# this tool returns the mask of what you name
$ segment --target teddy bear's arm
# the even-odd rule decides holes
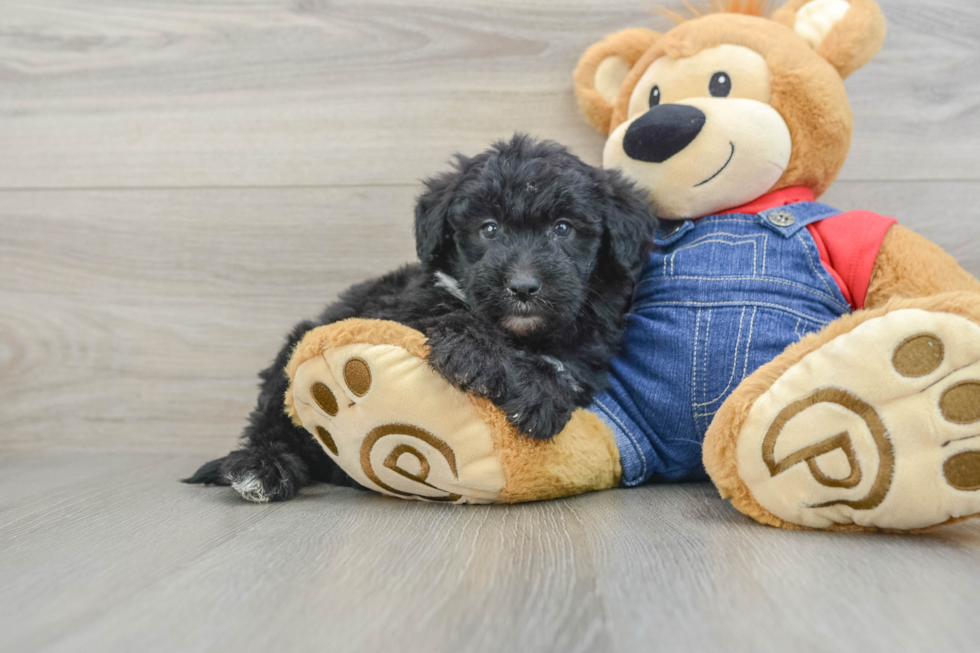
[[[865,302],[865,308],[874,308],[882,305],[894,297],[918,298],[954,291],[970,291],[980,293],[980,282],[961,267],[954,258],[937,245],[906,228],[895,224],[890,228],[883,241],[875,262]]]
[[[285,372],[292,382],[285,396],[286,411],[294,423],[307,429],[339,467],[349,472],[360,485],[396,496],[441,501],[514,503],[547,499],[614,487],[619,483],[622,469],[615,439],[600,417],[584,409],[575,410],[568,425],[551,440],[534,440],[520,435],[500,409],[487,400],[463,393],[438,374],[426,362],[431,351],[423,334],[396,322],[353,318],[309,330],[294,350]],[[412,467],[403,467],[405,457],[417,459]]]

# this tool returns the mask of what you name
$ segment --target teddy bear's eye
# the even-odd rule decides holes
[[[650,109],[660,104],[661,96],[661,91],[658,85],[654,85],[650,93],[649,99],[649,103]]]
[[[724,72],[716,72],[712,77],[709,84],[709,91],[712,97],[727,97],[731,91],[731,78]]]

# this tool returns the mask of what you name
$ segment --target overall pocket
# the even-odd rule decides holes
[[[806,335],[822,328],[824,324],[792,312],[758,305],[738,306],[708,306],[697,310],[695,319],[694,342],[691,364],[691,406],[696,430],[702,438],[715,414],[734,389],[749,375],[762,365],[772,360],[790,345]]]
[[[686,277],[690,278],[705,277],[714,278],[734,276],[747,277],[760,277],[766,275],[766,252],[770,234],[761,232],[740,235],[733,230],[706,234],[676,247],[673,251],[663,256],[663,265],[659,276],[668,277]]]

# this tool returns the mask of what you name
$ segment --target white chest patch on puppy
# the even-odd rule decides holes
[[[850,3],[846,0],[815,0],[801,8],[797,14],[793,29],[801,37],[805,40],[816,50],[835,25],[841,21],[850,8]]]
[[[456,279],[445,273],[440,271],[435,272],[436,280],[435,286],[446,290],[451,294],[461,300],[465,301],[465,294],[460,287],[459,283]]]
[[[554,367],[558,373],[567,376],[571,383],[573,390],[577,392],[581,390],[581,387],[571,374],[567,370],[563,363],[559,360],[550,356],[544,355],[541,357]]]
[[[544,355],[543,354],[542,358],[553,366],[554,366],[557,372],[561,373],[565,371],[564,364],[559,360],[550,356]]]

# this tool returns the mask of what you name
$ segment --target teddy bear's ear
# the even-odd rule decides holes
[[[818,54],[832,64],[844,79],[870,61],[882,47],[886,34],[886,22],[877,4],[872,0],[791,0],[772,15],[773,19],[791,28],[814,48]]]
[[[614,104],[623,83],[632,68],[642,55],[651,48],[660,34],[644,28],[632,28],[615,33],[590,47],[582,56],[574,73],[575,88],[580,109],[588,122],[604,135],[608,133]]]

